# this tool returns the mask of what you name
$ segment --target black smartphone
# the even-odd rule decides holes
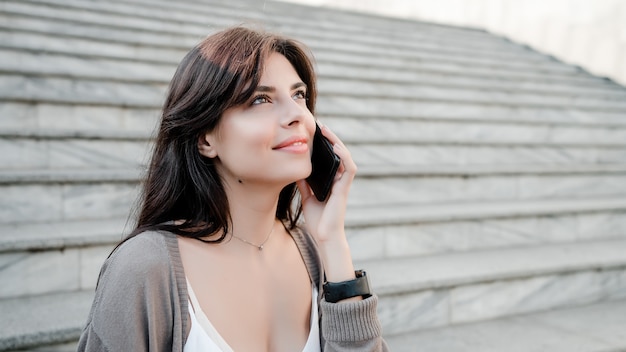
[[[330,193],[336,173],[340,164],[340,158],[334,152],[331,143],[323,136],[318,124],[316,124],[316,129],[313,142],[313,148],[311,156],[312,170],[311,174],[306,180],[311,188],[318,201],[323,202],[326,200]]]

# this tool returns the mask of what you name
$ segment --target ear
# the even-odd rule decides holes
[[[206,132],[206,134],[200,136],[198,140],[198,150],[200,154],[204,156],[209,158],[213,158],[217,157],[217,152],[215,148],[214,144],[212,144],[212,139],[210,134]]]

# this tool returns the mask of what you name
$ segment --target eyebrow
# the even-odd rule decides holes
[[[275,87],[267,86],[256,86],[258,87],[254,90],[260,92],[275,92],[276,90],[276,88]],[[290,90],[293,90],[298,88],[305,87],[306,89],[307,85],[303,82],[296,82],[298,83],[294,83],[290,88]]]

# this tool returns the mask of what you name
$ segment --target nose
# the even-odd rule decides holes
[[[302,122],[310,113],[308,109],[305,104],[300,103],[290,97],[284,101],[286,101],[283,107],[281,115],[281,124],[286,127],[296,125]]]

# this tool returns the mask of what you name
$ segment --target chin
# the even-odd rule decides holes
[[[288,181],[288,184],[290,184],[297,181],[305,179],[311,174],[311,170],[309,168],[306,173],[302,172],[299,173],[293,177]]]

